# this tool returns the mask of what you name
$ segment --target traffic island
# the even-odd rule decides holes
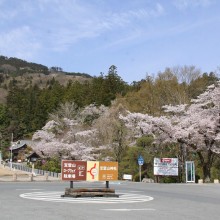
[[[65,190],[65,194],[60,196],[63,197],[71,197],[75,198],[84,197],[114,197],[118,198],[120,196],[117,194],[115,194],[115,190],[114,189],[106,188],[66,188]]]

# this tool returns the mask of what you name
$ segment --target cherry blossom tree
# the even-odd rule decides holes
[[[133,136],[137,138],[145,134],[149,134],[153,135],[155,139],[155,143],[178,143],[187,147],[187,149],[197,154],[203,169],[204,180],[209,183],[211,176],[211,169],[215,156],[220,153],[220,81],[215,85],[209,86],[206,91],[197,97],[197,99],[192,100],[190,105],[168,106],[163,106],[166,113],[166,116],[154,117],[138,113],[130,113],[126,116],[119,116],[125,121],[128,128],[133,132]]]
[[[88,106],[81,110],[73,103],[65,103],[67,104],[62,104],[56,113],[51,114],[51,120],[47,122],[45,126],[40,130],[34,133],[32,139],[34,142],[33,150],[42,156],[46,158],[55,157],[82,160],[95,160],[100,154],[100,149],[104,148],[102,147],[97,139],[97,130],[92,127],[92,122],[105,112],[107,108],[103,107],[104,106],[96,107],[93,105]],[[88,119],[90,123],[88,124]]]

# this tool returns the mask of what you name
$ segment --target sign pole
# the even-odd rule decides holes
[[[73,188],[73,181],[70,181],[70,188]]]
[[[109,181],[106,181],[106,188],[109,188]]]
[[[138,157],[139,171],[139,180],[141,183],[141,167],[144,163],[144,160],[142,156],[141,155]]]
[[[139,165],[139,180],[141,183],[141,165]]]

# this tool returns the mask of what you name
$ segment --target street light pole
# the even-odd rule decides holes
[[[11,141],[11,145],[10,158],[10,170],[12,170],[12,154],[13,140],[13,132],[12,134]]]

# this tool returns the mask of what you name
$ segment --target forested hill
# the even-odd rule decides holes
[[[189,103],[192,98],[195,98],[203,92],[210,85],[220,79],[212,72],[203,74],[193,66],[186,66],[182,67],[177,70],[168,68],[163,72],[159,72],[155,78],[149,76],[138,82],[134,82],[129,86],[117,73],[117,67],[112,64],[106,74],[102,73],[97,77],[92,77],[86,74],[72,74],[63,72],[62,68],[58,67],[52,67],[49,69],[43,65],[31,63],[14,58],[1,57],[0,68],[0,133],[5,141],[5,147],[10,140],[10,135],[12,132],[16,140],[26,137],[31,137],[32,134],[43,127],[47,121],[51,113],[56,112],[60,105],[64,103],[75,103],[78,109],[82,109],[92,104],[96,106],[104,105],[110,107],[113,103],[121,105],[132,112],[146,113],[155,116],[159,116],[163,114],[163,106],[171,104],[174,105],[178,104]]]
[[[19,59],[18,58],[2,56],[0,54],[0,73],[5,73],[17,75],[22,75],[26,73],[44,73],[45,75],[56,72],[58,73],[58,72],[66,75],[81,76],[87,78],[91,78],[93,77],[86,73],[72,72],[67,72],[63,71],[61,67],[52,67],[48,68],[48,67],[41,64],[38,64]]]
[[[25,61],[17,58],[11,57],[9,58],[5,56],[0,56],[0,103],[4,103],[10,86],[11,84],[15,84],[20,87],[27,88],[31,86],[37,85],[40,89],[46,88],[51,82],[55,80],[61,84],[65,86],[70,80],[75,81],[84,82],[92,79],[92,76],[86,73],[72,72],[66,72],[60,67],[52,67],[48,68],[48,67],[43,65]]]

